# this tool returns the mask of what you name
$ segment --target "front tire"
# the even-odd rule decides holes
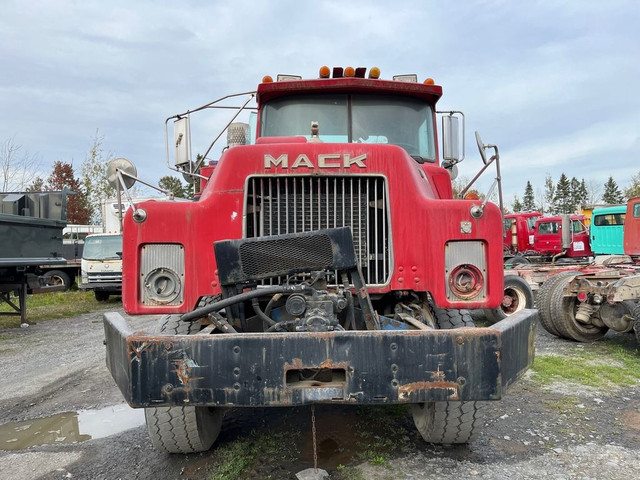
[[[209,450],[217,438],[220,432],[224,414],[224,409],[217,407],[188,407],[177,406],[173,407],[151,407],[145,408],[145,418],[150,439],[156,449],[170,453],[188,453],[203,452]],[[157,330],[161,333],[168,333],[178,335],[196,334],[200,329],[200,321],[184,322],[180,320],[181,315],[166,315]]]
[[[109,294],[109,293],[102,291],[94,291],[94,294],[96,301],[102,302],[104,301],[108,301],[110,295]]]
[[[482,422],[482,414],[479,402],[471,401],[464,402],[460,401],[438,401],[412,405],[412,413],[415,426],[426,442],[438,444],[456,444],[467,443],[478,435]],[[440,329],[454,329],[466,327],[471,328],[475,327],[473,320],[468,310],[446,309],[440,309],[431,305],[432,312],[436,322],[436,326]]]

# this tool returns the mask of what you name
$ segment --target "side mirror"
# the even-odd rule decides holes
[[[478,131],[476,131],[475,134],[476,141],[478,146],[479,152],[481,156],[482,160],[485,165],[487,164],[487,159],[485,151],[485,146],[482,141],[480,135]]]
[[[176,167],[190,164],[190,129],[189,116],[185,117],[181,117],[174,121],[174,132],[175,154],[174,162]]]
[[[122,177],[125,185],[128,190],[136,183],[137,170],[134,164],[129,160],[125,158],[117,158],[107,163],[106,173],[106,177],[109,184],[113,189],[118,189],[118,185],[117,172],[119,171],[123,174]]]
[[[459,147],[460,143],[459,130],[459,118],[453,115],[444,115],[442,118],[443,144],[443,160],[448,163],[457,163],[463,159],[460,156],[460,151]]]

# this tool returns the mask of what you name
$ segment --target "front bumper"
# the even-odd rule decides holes
[[[109,292],[120,294],[122,291],[122,282],[104,282],[102,283],[82,283],[77,287],[81,290],[89,290]]]
[[[355,331],[320,333],[258,333],[202,335],[154,335],[143,332],[133,332],[119,313],[106,313],[104,319],[108,368],[128,403],[134,407],[182,405],[197,406],[288,406],[322,402],[367,404],[378,403],[414,403],[451,400],[498,400],[504,395],[506,388],[523,374],[533,363],[536,310],[523,310],[487,328],[470,328],[451,330],[402,331]],[[318,378],[299,380],[300,373],[319,372]]]

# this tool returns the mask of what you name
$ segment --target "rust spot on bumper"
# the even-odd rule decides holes
[[[458,389],[459,385],[454,382],[444,382],[416,382],[403,385],[398,388],[398,398],[401,400],[405,400],[410,398],[411,394],[424,390],[444,390],[449,392],[447,396],[449,400],[459,400]]]

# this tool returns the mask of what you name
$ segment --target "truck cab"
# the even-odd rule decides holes
[[[585,225],[585,217],[582,215],[571,215],[567,217],[560,216],[544,217],[540,218],[536,221],[534,235],[534,249],[544,255],[552,256],[561,254],[567,258],[580,258],[593,256],[590,246],[589,239],[589,233]]]
[[[517,212],[519,213],[508,214],[504,216],[504,249],[512,254],[528,251],[534,249],[534,237],[536,220],[543,215],[539,212]]]
[[[97,301],[107,301],[110,295],[121,295],[122,287],[122,234],[90,234],[85,239],[81,263],[81,274],[79,288],[83,290],[93,290]]]
[[[590,240],[591,248],[595,255],[612,255],[616,254],[620,255],[624,255],[623,241],[625,218],[627,209],[626,205],[614,205],[616,206],[600,207],[593,209],[590,231]]]

